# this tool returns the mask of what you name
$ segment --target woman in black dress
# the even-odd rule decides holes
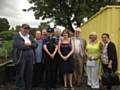
[[[73,56],[73,52],[74,50],[72,44],[73,46],[71,38],[70,39],[68,30],[65,29],[62,34],[63,38],[59,41],[58,50],[59,53],[62,59],[62,62],[61,62],[64,78],[64,89],[68,88],[67,87],[67,77],[69,80],[70,88],[73,89],[72,79],[74,66]]]
[[[104,33],[102,34],[103,48],[101,58],[102,59],[103,71],[106,72],[111,73],[111,71],[116,72],[117,68],[117,55],[116,48],[114,43],[110,41],[110,38],[108,33]],[[111,90],[112,86],[111,81],[109,81],[106,86],[107,86],[106,89],[107,90]]]
[[[53,89],[51,88],[56,89],[56,62],[55,55],[57,51],[58,47],[56,43],[56,38],[54,38],[53,33],[54,33],[54,29],[52,28],[48,28],[47,31],[47,35],[48,35],[44,40],[43,46],[45,54],[45,63],[44,61],[45,65],[46,77],[46,90],[50,90]]]

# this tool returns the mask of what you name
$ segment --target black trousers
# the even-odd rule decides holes
[[[35,63],[33,67],[33,86],[37,86],[41,84],[43,84],[44,78],[44,64],[42,63]]]
[[[108,68],[108,64],[103,64],[103,71],[106,72],[111,73],[111,69]],[[106,85],[108,90],[111,90],[112,89],[112,85],[110,80],[108,83],[107,81],[107,85]]]
[[[56,70],[56,63],[55,59],[46,58],[48,59],[45,61],[45,70],[46,74],[45,72],[46,75],[45,80],[46,84],[46,88],[56,88],[56,79],[57,75]]]
[[[62,60],[58,52],[57,52],[55,56],[56,65],[57,67],[56,66],[57,71],[56,72],[57,74],[56,79],[59,84],[63,84],[64,80],[63,82],[63,76],[62,67],[61,62],[62,64]]]

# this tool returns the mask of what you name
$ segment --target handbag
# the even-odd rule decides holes
[[[94,60],[87,60],[87,66],[94,67],[96,65],[96,61]]]

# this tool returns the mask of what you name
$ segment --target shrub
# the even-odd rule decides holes
[[[12,41],[11,40],[9,41],[5,41],[2,43],[2,47],[0,49],[0,58],[3,59],[10,58],[12,54],[11,55],[12,49]]]
[[[0,32],[0,38],[3,38],[5,40],[12,40],[12,39],[16,32],[12,31],[2,31],[4,32]]]

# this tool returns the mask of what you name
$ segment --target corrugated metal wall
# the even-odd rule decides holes
[[[88,39],[89,33],[94,31],[97,32],[99,40],[101,40],[101,34],[105,32],[108,32],[110,35],[112,41],[116,44],[118,56],[118,65],[119,63],[118,67],[118,71],[120,74],[120,6],[107,6],[103,8],[101,8],[101,10],[97,13],[84,24],[81,26],[82,31],[81,36],[82,37],[86,39],[87,41]]]

